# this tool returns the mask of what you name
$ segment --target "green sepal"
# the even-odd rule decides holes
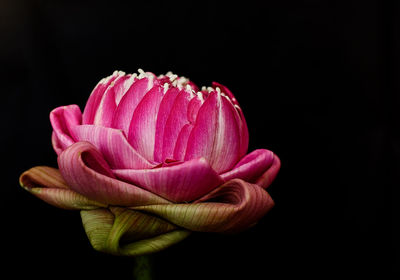
[[[84,228],[93,248],[99,251],[115,255],[130,256],[136,256],[158,252],[186,238],[190,233],[190,231],[179,228],[166,221],[152,215],[138,211],[117,207],[112,207],[108,208],[101,208],[93,210],[82,210],[81,215]]]

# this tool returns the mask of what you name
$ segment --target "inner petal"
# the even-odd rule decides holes
[[[188,106],[189,102],[194,97],[192,91],[182,90],[176,98],[174,103],[172,107],[168,118],[165,125],[163,141],[162,152],[162,159],[174,158],[174,150],[179,134],[181,130],[185,124],[189,123],[187,116]]]
[[[150,161],[154,161],[154,156],[155,136],[157,117],[161,101],[164,95],[162,87],[157,85],[146,94],[136,108],[133,114],[132,120],[129,129],[128,140],[131,145],[135,149],[143,156]]]

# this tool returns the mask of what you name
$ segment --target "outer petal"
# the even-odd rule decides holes
[[[69,188],[58,170],[54,168],[43,166],[38,166],[25,171],[20,177],[20,185],[35,196],[56,207],[71,210],[88,209],[95,209],[101,207],[106,207],[106,205],[89,199],[69,189]]]
[[[120,71],[115,71],[112,75],[102,79],[96,86],[92,92],[86,104],[83,114],[83,124],[93,124],[97,110],[101,101],[106,90],[109,86],[116,78],[125,74],[126,73],[124,73]]]
[[[217,92],[212,92],[199,110],[195,124],[189,137],[186,151],[185,160],[201,157],[205,157],[212,167],[219,173],[226,171],[232,168],[238,162],[240,139],[239,130],[232,104]]]
[[[248,127],[241,108],[237,105],[235,105],[235,108],[238,113],[240,117],[241,122],[239,122],[240,138],[240,157],[244,156],[247,153],[249,141],[249,136]]]
[[[140,186],[169,200],[179,202],[186,201],[192,201],[204,195],[219,185],[223,183],[222,179],[219,176],[210,166],[204,158],[192,160],[175,165],[167,167],[148,169],[134,170],[130,169],[120,170],[113,170],[114,174],[118,177],[134,184]]]
[[[248,127],[241,108],[237,100],[231,91],[225,86],[216,82],[212,82],[212,86],[215,88],[218,87],[228,96],[230,101],[231,101],[239,115],[240,121],[239,125],[241,141],[240,139],[240,157],[244,156],[246,153],[248,148],[249,138]]]
[[[59,107],[51,111],[50,116],[50,121],[53,128],[53,134],[54,132],[53,141],[53,147],[58,155],[60,150],[63,150],[75,142],[71,134],[71,130],[73,126],[80,125],[82,121],[82,113],[77,105],[71,105]]]
[[[112,178],[114,176],[107,163],[97,149],[91,144],[87,142],[77,142],[64,151],[58,158],[58,162],[61,174],[71,189],[85,196],[90,199],[106,204],[112,205],[129,206],[153,204],[160,204],[169,203],[168,201],[156,195],[138,187],[122,181]]]
[[[269,169],[262,174],[260,178],[257,179],[256,184],[264,188],[267,188],[272,182],[276,177],[280,169],[281,163],[279,158],[277,157],[279,156],[274,155],[272,164],[271,165]]]
[[[259,149],[254,151],[243,158],[237,163],[233,169],[221,175],[222,178],[226,181],[228,181],[235,178],[239,178],[249,182],[255,182],[272,164],[274,160],[274,153],[268,150],[263,149]]]
[[[53,130],[52,135],[52,136],[51,140],[53,148],[57,154],[57,155],[62,154],[60,153],[64,150],[62,142],[59,140],[55,132]]]
[[[239,179],[235,179],[228,182],[194,203],[188,204],[156,205],[133,207],[133,209],[144,211],[157,215],[169,221],[174,224],[193,231],[214,232],[234,232],[242,230],[254,224],[273,207],[274,202],[266,191],[257,185],[251,184]]]
[[[93,125],[82,125],[73,127],[73,133],[77,141],[86,141],[91,143],[97,148],[107,161],[112,168],[131,168],[135,169],[140,168],[150,168],[154,166],[140,155],[128,142],[122,131],[120,130]]]
[[[214,88],[215,88],[219,87],[222,91],[223,92],[227,95],[234,105],[239,105],[239,104],[236,99],[232,92],[225,86],[221,84],[216,82],[212,82],[213,89]]]
[[[129,142],[135,150],[136,150],[148,160],[153,161],[154,157],[155,135],[158,111],[160,106],[161,101],[164,95],[163,92],[163,88],[160,86],[154,86],[145,96],[141,101],[136,108],[132,118],[129,130],[128,139]]]
[[[132,119],[133,114],[137,106],[143,98],[148,91],[154,86],[154,79],[146,77],[135,81],[126,93],[121,99],[115,112],[113,118],[112,127],[116,128],[121,129],[128,135],[129,131],[129,127]]]

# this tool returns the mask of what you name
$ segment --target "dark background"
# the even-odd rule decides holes
[[[18,177],[24,170],[37,165],[56,166],[56,157],[50,142],[51,128],[48,117],[50,111],[57,106],[75,104],[83,107],[92,89],[99,80],[117,70],[133,73],[139,68],[159,74],[169,71],[188,77],[200,86],[216,81],[228,86],[240,102],[249,125],[250,139],[249,151],[259,148],[271,149],[282,159],[281,173],[268,190],[277,204],[254,228],[236,235],[195,234],[184,241],[154,256],[158,279],[275,279],[300,277],[322,279],[329,276],[346,277],[379,276],[381,280],[399,274],[399,230],[395,227],[399,220],[399,157],[400,153],[399,112],[399,33],[400,6],[396,1],[310,1],[301,0],[220,2],[216,1],[183,2],[165,1],[27,1],[0,0],[0,31],[1,155],[2,163],[1,212],[2,275],[12,271],[14,278],[25,277],[45,279],[59,279],[59,274],[72,279],[131,279],[132,259],[106,255],[92,250],[82,227],[79,213],[56,209],[37,199],[19,187]]]

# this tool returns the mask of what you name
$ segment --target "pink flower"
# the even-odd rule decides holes
[[[21,184],[29,191],[49,203],[61,208],[82,210],[82,218],[90,240],[96,249],[119,254],[133,254],[132,250],[124,253],[119,246],[116,252],[96,239],[96,233],[89,224],[108,224],[111,228],[116,226],[117,217],[130,214],[130,220],[140,221],[144,225],[143,218],[149,219],[163,229],[158,236],[179,232],[177,240],[190,231],[206,231],[225,232],[242,230],[256,223],[273,205],[272,199],[264,189],[273,181],[280,167],[280,162],[277,156],[269,150],[259,149],[247,154],[248,144],[248,130],[240,105],[227,87],[214,82],[211,87],[199,89],[194,83],[183,77],[179,77],[171,73],[159,76],[139,70],[140,75],[115,71],[112,75],[101,80],[90,95],[83,113],[77,105],[58,107],[51,112],[50,118],[53,129],[52,142],[58,157],[59,170],[46,167],[36,167],[21,175]],[[114,217],[114,221],[106,222],[107,217]]]

